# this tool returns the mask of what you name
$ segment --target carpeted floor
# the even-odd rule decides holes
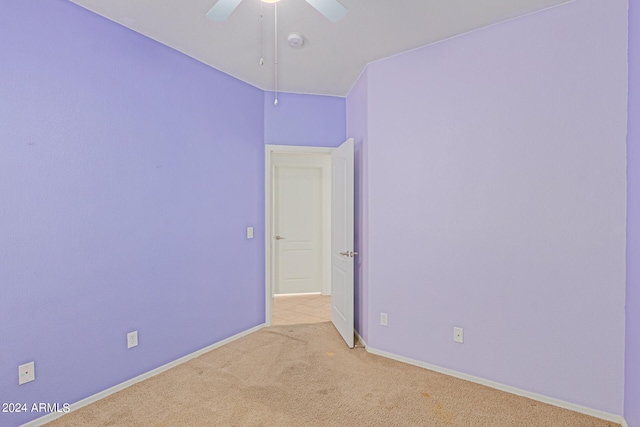
[[[236,427],[261,426],[465,426],[559,426],[566,427],[611,426],[615,424],[367,353],[363,348],[348,349],[332,325],[327,323],[276,326],[263,329],[60,418],[46,426],[232,426]]]

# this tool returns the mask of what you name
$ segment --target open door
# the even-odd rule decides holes
[[[349,139],[333,151],[331,157],[332,183],[332,216],[331,271],[332,283],[331,306],[331,318],[334,325],[350,348],[354,348],[354,258],[357,254],[354,250],[354,146],[353,139]]]

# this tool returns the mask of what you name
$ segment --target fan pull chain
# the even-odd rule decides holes
[[[277,39],[278,32],[277,7],[277,3],[274,3],[274,14],[275,18],[274,41],[275,56],[274,65],[274,76],[275,96],[274,105],[278,106],[278,42],[277,44],[278,38]]]
[[[263,3],[264,2],[260,1],[260,51],[260,57],[259,64],[260,66],[264,65],[263,44]]]

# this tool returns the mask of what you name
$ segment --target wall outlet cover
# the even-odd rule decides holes
[[[463,328],[458,327],[454,327],[454,336],[453,338],[454,342],[461,343],[463,343]]]
[[[35,366],[34,362],[29,362],[29,363],[21,365],[18,368],[19,381],[19,385],[21,385],[35,380]]]
[[[386,313],[380,313],[380,324],[383,326],[387,326],[388,324],[388,314]]]
[[[127,347],[128,349],[134,347],[138,345],[138,334],[137,330],[131,332],[127,334]]]

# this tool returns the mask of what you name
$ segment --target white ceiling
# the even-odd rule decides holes
[[[334,25],[303,0],[281,0],[278,4],[278,91],[346,96],[367,63],[501,21],[573,0],[339,0],[348,10],[346,18]],[[215,68],[264,90],[274,90],[274,4],[262,4],[259,0],[244,0],[226,21],[219,23],[208,20],[205,15],[217,0],[70,0],[84,7],[177,50]],[[298,49],[290,48],[286,41],[288,34],[295,31],[304,35],[305,45]],[[262,48],[265,65],[258,65],[261,54],[261,4],[263,9],[263,37]]]

